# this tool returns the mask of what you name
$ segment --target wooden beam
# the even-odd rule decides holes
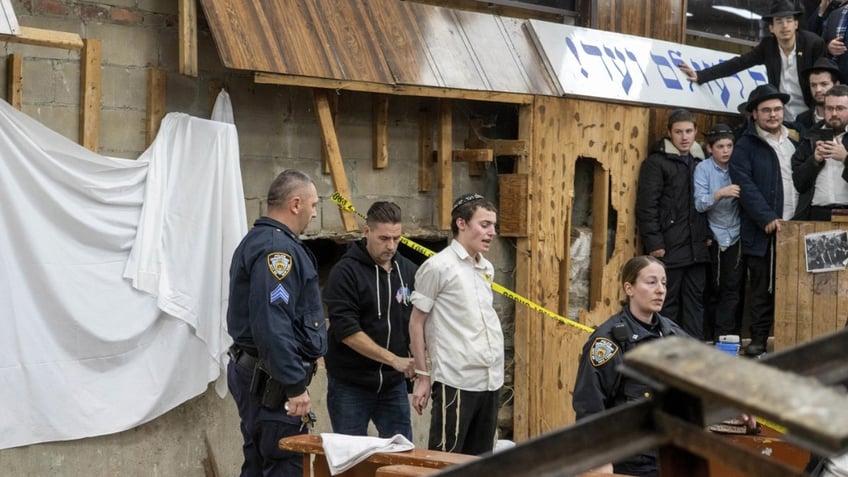
[[[335,191],[339,193],[346,198],[351,199],[351,196],[337,137],[332,120],[328,96],[330,91],[315,89],[313,93],[317,117],[322,136],[323,146],[329,160],[330,169]],[[350,232],[359,230],[355,216],[339,208],[345,231]]]
[[[513,408],[513,439],[517,442],[524,441],[537,434],[532,417],[538,413],[536,409],[542,405],[530,396],[533,388],[540,381],[532,360],[533,332],[539,328],[536,322],[531,323],[531,318],[538,318],[527,306],[515,306],[514,341],[514,369],[513,369],[515,396]],[[535,238],[516,238],[515,267],[515,291],[533,301],[539,298],[535,292],[533,263],[531,252]],[[523,105],[518,107],[518,138],[528,140],[532,146],[533,126],[533,105]],[[515,173],[528,175],[528,182],[532,172],[530,157],[526,157],[520,158],[515,164]],[[528,189],[526,204],[527,228],[532,231],[533,217],[531,213],[534,196],[530,191],[532,186],[528,183]]]
[[[382,169],[388,167],[388,115],[389,99],[387,95],[374,95],[373,108],[373,169]]]
[[[23,57],[19,54],[11,53],[7,59],[7,99],[10,104],[20,111],[22,107],[22,63]]]
[[[327,98],[329,106],[332,123],[334,128],[338,113],[339,93],[335,91],[335,94],[327,94]],[[322,173],[328,176],[331,172],[330,165],[330,159],[326,149],[322,148]]]
[[[179,0],[178,12],[179,18],[179,69],[180,73],[187,76],[198,77],[198,58],[197,27],[197,15],[196,0]]]
[[[433,174],[433,147],[432,124],[432,112],[427,109],[422,109],[419,114],[418,171],[418,192],[428,192],[432,190]]]
[[[388,94],[404,96],[413,96],[473,100],[518,104],[530,104],[533,100],[533,95],[527,94],[497,92],[403,85],[396,85],[364,82],[348,81],[270,73],[256,72],[254,78],[255,83],[306,87]]]
[[[478,163],[493,162],[494,158],[493,151],[492,149],[462,149],[452,151],[452,157],[454,162],[463,162]]]
[[[608,227],[610,200],[610,180],[609,173],[600,163],[596,162],[594,164],[592,198],[592,240],[590,256],[590,265],[589,310],[593,309],[603,298],[604,269],[607,261],[608,239],[607,229]]]
[[[7,42],[32,45],[58,48],[70,50],[81,50],[84,46],[84,41],[78,34],[44,29],[20,26],[21,35],[6,35],[0,34],[0,42]]]
[[[438,198],[437,223],[440,230],[451,230],[451,224],[452,184],[452,126],[452,105],[450,100],[440,98],[439,103],[438,124],[439,136],[438,159]]]
[[[146,145],[149,146],[155,138],[158,132],[162,119],[165,115],[166,103],[167,77],[167,73],[164,69],[156,68],[149,68],[147,82],[147,105],[146,128]]]
[[[81,80],[80,137],[80,143],[85,147],[96,152],[99,146],[99,123],[101,108],[101,62],[102,50],[101,41],[96,39],[86,39],[81,55]]]

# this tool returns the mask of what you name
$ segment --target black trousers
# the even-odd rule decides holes
[[[706,337],[717,341],[719,336],[732,334],[737,335],[741,334],[742,318],[742,310],[746,271],[745,261],[741,251],[741,240],[722,251],[716,242],[709,247],[712,261],[710,268],[707,302],[710,330]]]
[[[478,455],[493,451],[497,426],[497,418],[499,403],[499,391],[465,391],[437,382],[433,382],[431,393],[431,420],[428,447],[432,450]]]
[[[773,241],[770,236],[765,256],[744,255],[748,266],[750,281],[750,330],[752,342],[766,343],[774,321],[774,296]]]
[[[701,263],[697,263],[684,267],[666,269],[667,281],[667,293],[661,314],[675,321],[692,337],[704,341],[704,309],[703,304],[706,281],[706,265]]]

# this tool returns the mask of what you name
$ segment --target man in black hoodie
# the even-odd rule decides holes
[[[328,352],[325,357],[328,376],[328,411],[334,432],[352,435],[367,435],[368,421],[373,421],[380,437],[387,438],[399,433],[412,440],[410,409],[406,380],[415,376],[413,363],[410,357],[408,326],[412,307],[410,300],[417,266],[396,252],[402,229],[400,207],[391,202],[380,201],[373,204],[368,210],[363,240],[352,243],[342,258],[331,270],[323,294],[330,321]]]

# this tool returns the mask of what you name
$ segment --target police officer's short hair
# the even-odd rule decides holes
[[[305,173],[297,170],[288,169],[281,172],[270,185],[267,197],[267,203],[268,209],[272,209],[284,206],[290,199],[298,194],[304,186],[313,183],[311,177]]]
[[[452,205],[451,216],[451,229],[453,236],[457,236],[459,231],[456,222],[458,218],[462,218],[464,221],[469,222],[478,208],[482,208],[497,213],[497,210],[493,204],[480,194],[473,193],[471,194],[465,194],[456,199]]]
[[[696,125],[696,119],[693,113],[683,108],[673,110],[668,119],[667,128],[668,131],[671,131],[672,127],[675,123],[682,122],[690,122],[694,125]]]
[[[397,204],[389,201],[378,201],[373,203],[367,211],[366,220],[366,224],[371,228],[375,227],[377,224],[384,223],[394,224],[402,222],[401,209]]]

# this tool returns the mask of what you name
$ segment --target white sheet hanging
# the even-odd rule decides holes
[[[227,272],[232,252],[247,229],[235,126],[174,113],[165,116],[154,144],[136,161],[100,156],[70,141],[0,100],[0,365],[0,448],[119,432],[150,420],[205,391],[207,384],[223,375],[223,356],[230,341],[225,331]],[[216,389],[223,395],[225,384],[220,378]]]

